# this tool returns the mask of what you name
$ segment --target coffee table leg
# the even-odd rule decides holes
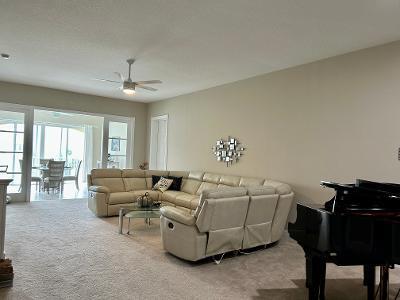
[[[124,233],[122,232],[123,228],[123,218],[125,210],[122,208],[120,208],[119,215],[119,234],[120,234]]]
[[[130,232],[130,226],[131,228],[130,223],[131,218],[128,218],[128,229],[127,233],[129,236]]]

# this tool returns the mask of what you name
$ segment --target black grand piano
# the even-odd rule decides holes
[[[367,288],[368,299],[373,300],[379,293],[379,300],[388,299],[389,269],[400,263],[400,184],[380,183],[357,179],[355,184],[341,184],[323,181],[320,185],[337,190],[333,199],[321,206],[310,204],[297,204],[297,218],[295,223],[289,223],[288,228],[290,236],[300,244],[305,252],[306,262],[306,285],[309,291],[309,299],[324,299],[326,263],[333,263],[339,266],[363,265],[364,275],[364,284]],[[380,273],[379,286],[375,290],[375,271],[378,266]]]

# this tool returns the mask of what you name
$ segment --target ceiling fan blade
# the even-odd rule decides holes
[[[94,78],[91,79],[94,80],[104,82],[119,83],[121,83],[119,81],[115,81],[106,79]]]
[[[150,87],[139,84],[136,84],[137,87],[140,88],[151,91],[157,91],[157,89]]]
[[[147,81],[141,81],[135,82],[138,84],[159,84],[163,82],[159,80],[149,80]]]
[[[117,72],[114,72],[120,79],[123,83],[124,79],[124,78],[121,73]]]

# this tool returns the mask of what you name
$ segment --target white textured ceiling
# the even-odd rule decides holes
[[[10,60],[0,60],[0,81],[17,82],[103,96],[148,102],[167,98],[207,88],[304,63],[400,39],[400,0],[334,0],[330,1],[312,0],[270,0],[135,0],[0,0],[0,52],[12,55]],[[133,68],[135,80],[159,79],[164,81],[157,92],[140,91],[133,97],[126,96],[116,89],[116,85],[93,81],[94,77],[115,79],[114,70],[126,74],[127,68],[125,61],[129,56],[138,59]]]

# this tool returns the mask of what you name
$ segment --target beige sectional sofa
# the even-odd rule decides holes
[[[88,187],[89,191],[88,206],[93,213],[99,217],[108,216],[116,216],[122,206],[134,205],[136,198],[148,191],[152,198],[162,202],[160,225],[164,249],[169,252],[184,259],[193,261],[234,250],[246,249],[275,242],[281,238],[291,209],[294,195],[289,185],[280,182],[258,178],[254,178],[217,174],[205,172],[159,171],[150,171],[127,169],[94,169],[88,177]],[[180,191],[169,190],[162,192],[152,190],[152,175],[183,177]]]
[[[243,177],[228,175],[223,175],[205,172],[192,171],[188,172],[184,171],[160,171],[127,169],[93,169],[88,176],[88,207],[95,215],[101,217],[118,215],[121,206],[128,206],[133,204],[138,196],[142,195],[148,191],[153,199],[162,201],[163,205],[174,206],[189,213],[194,211],[198,207],[200,196],[204,190],[209,189],[235,187],[266,186],[271,187],[276,195],[281,197],[285,195],[290,195],[290,200],[294,197],[289,185],[280,182],[258,178]],[[163,193],[151,190],[152,186],[152,175],[161,176],[168,176],[183,177],[181,191],[172,191],[168,190]]]

